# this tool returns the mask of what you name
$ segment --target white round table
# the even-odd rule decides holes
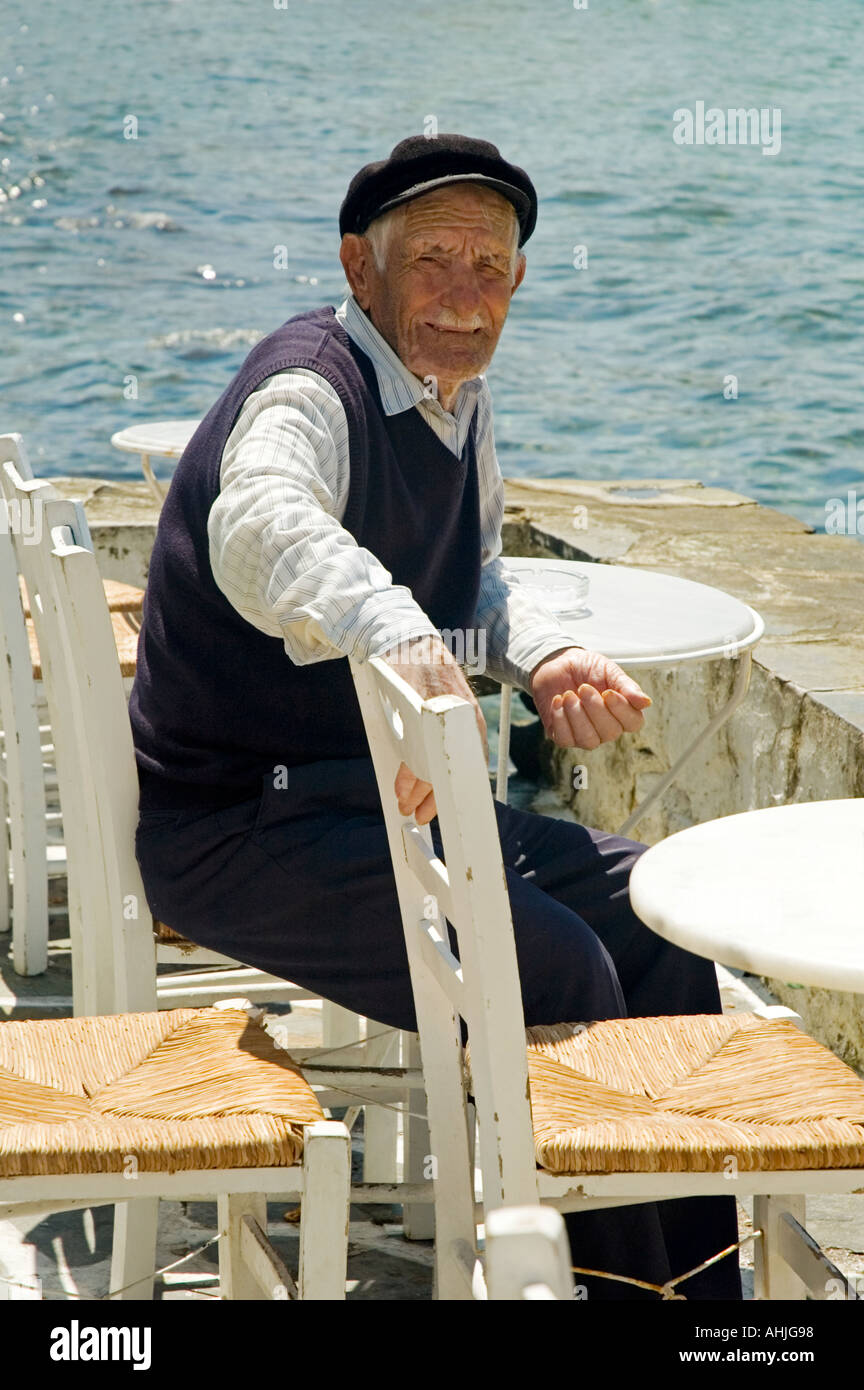
[[[629,671],[633,668],[675,665],[724,657],[740,658],[731,697],[709,721],[668,772],[664,774],[618,830],[625,836],[665,791],[695,752],[731,715],[746,695],[750,677],[752,649],[764,632],[764,621],[750,606],[719,589],[679,577],[633,567],[589,562],[507,556],[500,559],[504,569],[522,583],[531,570],[543,575],[588,576],[590,586],[582,608],[554,615],[574,644],[606,655]],[[502,693],[496,797],[506,801],[511,688],[502,685]]]
[[[864,798],[790,804],[731,815],[677,832],[642,853],[631,872],[628,889],[635,912],[652,930],[673,943],[722,964],[793,983],[864,993]]]
[[[111,436],[111,444],[122,451],[140,453],[142,471],[160,505],[167,491],[156,478],[150,464],[150,455],[177,459],[181,456],[200,422],[196,420],[173,420],[160,422],[153,422],[132,426],[116,432]]]

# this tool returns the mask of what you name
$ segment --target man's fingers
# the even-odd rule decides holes
[[[421,802],[430,789],[429,784],[420,781],[405,763],[401,763],[394,783],[394,787],[400,811],[404,814],[412,814],[414,810]]]
[[[568,691],[553,698],[551,709],[552,726],[550,731],[555,741],[562,746],[578,746],[589,750],[597,747],[602,743],[616,740],[623,732],[635,732],[644,725],[644,717],[640,710],[635,710],[626,698],[618,692],[609,689],[601,693],[588,683],[583,683],[576,692]]]
[[[410,790],[416,780],[413,774],[403,761],[399,767],[394,783],[394,790],[401,809],[402,801]]]
[[[569,746],[573,745],[591,750],[599,746],[601,739],[582,707],[582,703],[573,691],[567,691],[557,704],[558,696],[553,699],[552,712],[552,732],[554,740],[561,746]]]
[[[615,679],[614,692],[619,693],[634,707],[638,710],[648,707],[652,702],[651,697],[641,690],[637,682],[625,673],[620,668],[616,668],[617,672]],[[614,689],[610,685],[609,690]]]
[[[436,816],[437,811],[433,793],[430,791],[414,812],[415,819],[418,824],[423,825],[428,823]],[[429,784],[421,783],[421,787]]]
[[[425,824],[434,817],[436,813],[431,784],[417,778],[404,762],[399,767],[394,783],[394,788],[400,813],[407,816],[414,814],[419,824]]]
[[[615,716],[624,731],[629,732],[636,732],[644,726],[644,716],[640,710],[634,709],[630,701],[617,691],[609,689],[602,693],[602,698],[609,712]]]
[[[602,741],[614,741],[624,732],[623,726],[606,704],[601,693],[588,683],[584,683],[577,689],[577,694],[582,703],[582,708]]]

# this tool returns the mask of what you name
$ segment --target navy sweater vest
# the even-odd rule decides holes
[[[246,397],[273,373],[293,367],[309,367],[333,385],[345,410],[349,434],[350,486],[342,525],[391,572],[394,584],[406,585],[436,628],[456,630],[474,626],[480,576],[481,547],[474,423],[461,460],[448,450],[414,408],[390,417],[384,415],[372,362],[347,336],[329,306],[290,319],[254,347],[235,377],[199,425],[179,462],[160,515],[145,594],[136,676],[129,705],[144,808],[214,807],[258,795],[264,775],[276,768],[321,760],[368,756],[369,751],[347,658],[336,658],[305,665],[292,663],[280,638],[266,635],[238,613],[216,584],[209,561],[208,514],[219,492],[222,451]]]

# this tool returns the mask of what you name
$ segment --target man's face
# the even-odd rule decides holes
[[[508,311],[511,297],[524,275],[525,256],[513,254],[515,213],[510,203],[495,191],[479,185],[463,184],[449,186],[406,203],[392,232],[384,269],[378,270],[367,237],[345,237],[342,258],[354,295],[406,367],[419,378],[435,377],[444,408],[460,383],[484,371],[492,358]]]

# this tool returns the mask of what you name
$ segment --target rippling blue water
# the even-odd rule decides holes
[[[199,416],[210,407],[254,341],[296,311],[343,297],[335,213],[352,173],[435,115],[440,127],[490,138],[533,176],[541,197],[538,228],[528,247],[529,267],[491,369],[499,455],[505,475],[614,477],[682,476],[736,488],[823,528],[826,498],[857,486],[864,497],[862,374],[864,170],[864,9],[858,0],[714,0],[593,0],[579,12],[566,0],[381,0],[292,0],[280,11],[269,0],[81,1],[71,7],[3,0],[0,86],[0,428],[24,432],[40,471],[139,476],[136,459],[110,448],[111,432],[137,420]],[[672,112],[702,100],[708,107],[780,107],[782,148],[775,158],[755,147],[675,145]],[[723,399],[724,377],[738,376],[738,400]],[[288,246],[287,270],[273,269],[274,246]],[[576,244],[588,246],[588,268],[573,269]],[[138,139],[123,139],[123,120],[138,119]],[[124,378],[138,379],[138,399],[124,399]]]

